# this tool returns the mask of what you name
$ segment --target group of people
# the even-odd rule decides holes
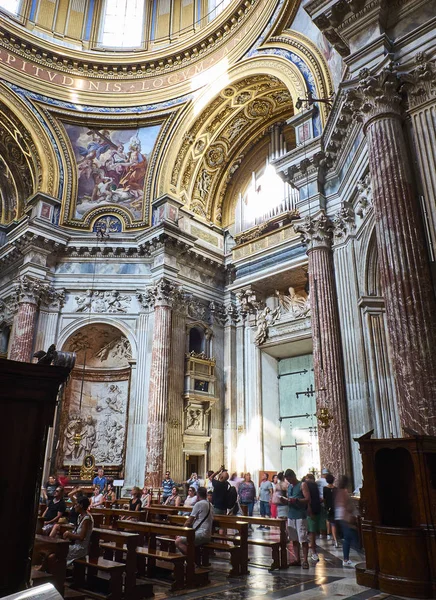
[[[268,472],[263,474],[257,490],[249,472],[238,477],[236,473],[230,474],[222,465],[217,471],[209,471],[203,483],[194,472],[187,481],[188,491],[184,502],[179,492],[179,485],[172,480],[170,472],[166,472],[162,484],[162,505],[181,508],[179,513],[187,517],[185,525],[195,529],[195,545],[207,543],[211,538],[214,515],[237,514],[242,511],[253,517],[254,503],[259,500],[260,517],[287,519],[288,538],[291,543],[292,566],[301,566],[305,569],[309,569],[309,548],[311,551],[310,559],[315,563],[319,560],[316,544],[317,536],[325,534],[338,548],[338,529],[342,532],[343,566],[352,566],[349,556],[351,547],[357,547],[356,511],[348,492],[348,477],[341,476],[336,488],[334,476],[325,469],[318,480],[310,472],[300,481],[292,469],[275,474],[270,481]],[[67,560],[70,565],[75,559],[86,556],[94,522],[88,508],[102,506],[107,501],[115,501],[116,495],[112,481],[104,476],[104,472],[101,467],[93,481],[93,494],[90,499],[77,487],[67,494],[72,506],[67,513],[63,487],[52,475],[42,490],[47,504],[44,514],[43,534],[55,537],[59,536],[62,523],[74,524],[74,530],[63,533],[63,538],[72,541]],[[128,507],[130,511],[142,511],[152,504],[153,489],[133,487]],[[176,545],[182,553],[186,553],[186,538],[181,536],[176,539]],[[269,525],[259,525],[259,530],[269,530]]]

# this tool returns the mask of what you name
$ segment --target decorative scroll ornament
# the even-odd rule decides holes
[[[309,216],[302,220],[294,223],[294,231],[301,234],[302,240],[307,246],[307,252],[316,249],[328,249],[331,247],[332,239],[332,231],[333,227],[331,221],[323,211],[315,217]]]
[[[281,313],[280,307],[278,307],[272,311],[267,305],[266,307],[261,310],[258,310],[256,316],[256,322],[257,328],[254,341],[257,346],[265,343],[268,338],[270,326],[273,326],[280,317]]]
[[[350,113],[359,120],[366,126],[375,118],[388,114],[393,115],[400,115],[402,98],[400,93],[401,81],[394,66],[390,65],[382,70],[380,74],[371,75],[369,69],[364,69],[359,73],[360,79],[357,87],[348,91],[344,111]]]
[[[119,291],[115,290],[111,291],[97,291],[87,290],[84,295],[75,297],[77,304],[76,312],[113,313],[126,313],[131,300],[129,296],[122,296]]]

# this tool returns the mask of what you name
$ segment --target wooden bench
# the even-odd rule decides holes
[[[289,568],[287,550],[287,519],[277,519],[258,517],[247,517],[243,515],[236,516],[224,516],[220,517],[224,526],[227,522],[227,527],[231,527],[231,523],[233,523],[237,520],[253,525],[261,525],[280,529],[280,537],[279,541],[259,539],[248,539],[248,544],[251,545],[271,548],[273,561],[270,567],[270,571],[278,568],[283,569]]]
[[[73,564],[73,581],[71,587],[85,593],[85,595],[94,598],[108,600],[121,600],[122,596],[122,588],[123,574],[125,570],[125,564],[107,560],[101,557],[96,558],[84,558],[75,560]],[[108,579],[104,577],[98,577],[98,572],[102,572]]]
[[[229,553],[232,567],[230,574],[231,576],[248,574],[248,524],[236,517],[231,517],[230,523],[228,517],[224,517],[220,515],[214,515],[213,524],[213,529],[228,528],[236,530],[238,535],[232,536],[225,535],[220,538],[224,543],[228,541],[233,543],[233,545],[223,543],[217,548],[211,546],[214,542],[201,546],[201,563],[204,567],[209,566],[209,554],[208,550],[215,550]],[[168,521],[174,524],[183,525],[187,517],[178,515],[168,516]]]
[[[177,590],[181,584],[176,578],[181,576],[179,564],[183,565],[186,560],[186,567],[184,581],[187,587],[192,587],[204,584],[208,582],[208,570],[195,568],[195,533],[192,528],[182,527],[157,523],[141,522],[117,521],[117,527],[122,530],[139,532],[143,534],[148,540],[148,548],[137,548],[138,555],[147,558],[147,576],[153,576],[157,561],[168,562],[173,565],[173,572],[174,580],[172,588]],[[157,550],[157,538],[162,536],[171,537],[183,536],[187,538],[187,556],[179,554]]]
[[[106,529],[101,529],[97,528],[93,530],[90,545],[90,556],[94,557],[99,555],[100,550],[103,550],[103,558],[120,563],[125,561],[124,597],[129,600],[136,600],[153,596],[153,587],[151,583],[140,582],[136,579],[137,567],[137,560],[136,549],[141,540],[141,536],[138,534]]]
[[[105,508],[98,507],[91,509],[91,513],[94,518],[102,519],[98,527],[105,528],[114,528],[116,521],[123,519],[129,520],[134,519],[140,521],[145,521],[146,517],[146,511],[132,511],[123,509]]]
[[[43,562],[46,567],[46,571],[32,569],[32,578],[35,585],[40,585],[51,581],[60,594],[63,595],[66,576],[66,562],[70,543],[65,540],[50,537],[37,534],[35,537],[32,560],[32,564],[40,564]]]

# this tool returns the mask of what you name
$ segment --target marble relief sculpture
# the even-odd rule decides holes
[[[278,297],[279,305],[283,311],[289,313],[293,319],[301,318],[310,315],[310,301],[309,296],[305,296],[301,294],[296,294],[294,287],[289,287],[287,295],[278,290],[275,291],[276,296]]]
[[[95,291],[87,290],[84,295],[75,297],[77,305],[76,312],[112,313],[126,313],[131,300],[130,296],[125,295],[121,295],[119,291],[115,290],[109,291]]]

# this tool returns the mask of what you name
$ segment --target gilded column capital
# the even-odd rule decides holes
[[[294,230],[296,233],[300,233],[303,243],[306,244],[308,253],[313,250],[318,249],[331,249],[333,230],[333,225],[329,217],[324,212],[320,212],[315,216],[308,216],[304,219],[298,221],[293,224]]]
[[[401,110],[402,96],[400,92],[401,86],[401,80],[395,68],[392,64],[391,66],[385,68],[378,74],[371,75],[368,69],[363,69],[359,75],[360,79],[356,87],[348,91],[343,111],[348,112],[363,123],[365,128],[375,119],[387,116],[401,117]]]

